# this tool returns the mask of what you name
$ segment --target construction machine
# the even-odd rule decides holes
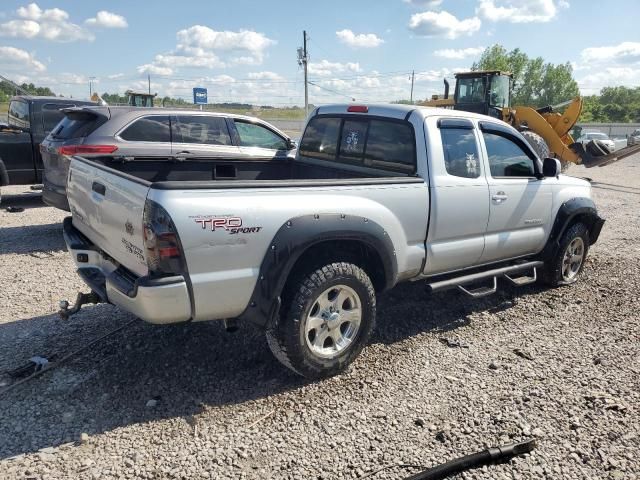
[[[552,156],[560,160],[564,171],[571,163],[582,164],[588,168],[606,165],[640,152],[640,144],[612,152],[604,145],[597,141],[591,141],[586,144],[575,142],[570,133],[581,115],[583,99],[578,97],[558,105],[538,108],[523,106],[511,106],[511,93],[513,85],[513,75],[507,72],[497,71],[470,71],[455,74],[456,82],[453,98],[449,97],[449,82],[444,79],[445,89],[443,97],[436,95],[421,105],[473,112],[490,116],[503,120],[519,130],[539,156],[543,158]]]

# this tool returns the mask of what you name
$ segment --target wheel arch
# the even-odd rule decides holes
[[[587,226],[589,233],[589,245],[596,243],[603,225],[605,221],[598,214],[595,204],[590,198],[578,197],[566,201],[562,204],[558,211],[543,253],[543,258],[549,258],[557,247],[560,240],[567,229],[577,222],[582,222]]]
[[[298,272],[336,261],[346,261],[354,263],[365,270],[371,279],[376,291],[384,291],[395,285],[397,276],[397,262],[394,246],[386,231],[377,223],[365,217],[341,214],[316,214],[293,218],[284,223],[270,243],[259,270],[258,279],[248,306],[239,318],[263,326],[268,325],[278,314],[287,282],[294,280]]]
[[[10,181],[7,169],[2,158],[0,156],[0,186],[4,186],[9,185]]]

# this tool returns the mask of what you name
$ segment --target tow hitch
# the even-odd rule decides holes
[[[79,292],[74,305],[70,307],[69,301],[65,300],[61,300],[59,303],[60,309],[58,313],[62,320],[67,320],[71,316],[78,312],[84,304],[96,304],[104,302],[97,293],[93,291],[89,293],[83,293]]]

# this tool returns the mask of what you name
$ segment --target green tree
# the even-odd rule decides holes
[[[578,86],[572,75],[572,68],[569,63],[556,65],[550,63],[546,63],[542,57],[530,58],[518,48],[508,52],[502,45],[497,44],[485,49],[479,61],[472,64],[472,70],[499,70],[513,73],[514,83],[512,95],[512,105],[522,105],[538,107],[557,104],[579,95]]]

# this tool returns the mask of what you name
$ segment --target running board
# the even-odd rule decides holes
[[[497,277],[505,277],[512,283],[517,286],[523,286],[535,282],[537,278],[536,269],[543,266],[545,262],[539,261],[530,261],[505,267],[498,268],[477,273],[460,276],[445,280],[428,283],[428,287],[431,292],[440,291],[453,288],[458,288],[465,293],[475,298],[480,298],[497,292]],[[482,287],[470,290],[464,287],[464,285],[478,281],[487,279],[493,277],[493,287]],[[529,276],[513,277],[514,274],[523,272],[529,270],[533,270],[533,275]]]

